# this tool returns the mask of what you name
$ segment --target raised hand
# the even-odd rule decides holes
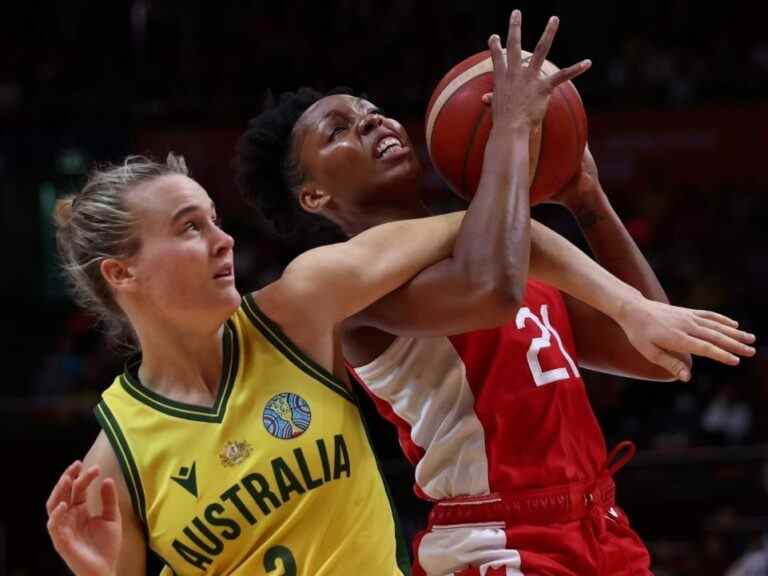
[[[511,14],[508,32],[506,52],[502,49],[499,35],[492,35],[488,41],[493,64],[494,84],[494,93],[483,95],[483,102],[492,104],[493,124],[505,128],[521,125],[527,125],[533,128],[541,122],[547,109],[548,99],[555,87],[582,74],[592,65],[589,59],[560,70],[548,77],[541,73],[541,68],[549,52],[559,24],[559,20],[556,16],[550,19],[527,65],[523,60],[521,46],[521,12],[515,9]]]
[[[749,345],[755,342],[755,335],[739,330],[737,321],[714,312],[678,307],[642,298],[626,305],[617,320],[632,344],[647,360],[662,367],[677,379],[688,381],[691,375],[687,367],[674,353],[686,353],[709,358],[727,365],[739,364],[739,356],[750,357],[755,354],[755,349]]]
[[[99,468],[95,466],[84,472],[82,463],[78,461],[72,464],[62,475],[52,491],[46,504],[48,518],[47,528],[55,549],[77,576],[108,576],[115,573],[116,565],[122,537],[122,529],[115,482],[109,478],[102,481],[100,487],[101,515],[94,515],[89,512],[86,501],[86,494],[89,487],[100,474]]]

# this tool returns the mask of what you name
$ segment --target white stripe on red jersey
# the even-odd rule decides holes
[[[576,354],[565,302],[555,288],[530,280],[523,305],[514,320],[501,327],[449,337],[423,338],[400,337],[373,362],[354,370],[360,382],[367,388],[380,412],[396,425],[403,450],[415,467],[416,492],[427,499],[439,499],[545,487],[595,479],[605,462],[606,452],[603,437],[590,406],[585,387],[574,361]]]

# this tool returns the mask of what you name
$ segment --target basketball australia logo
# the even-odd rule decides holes
[[[308,403],[298,395],[291,393],[280,393],[269,400],[266,404],[263,415],[263,422],[267,431],[276,438],[287,439],[298,437],[309,427],[311,420],[311,412]]]

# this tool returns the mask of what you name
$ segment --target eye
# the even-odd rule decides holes
[[[374,108],[369,111],[369,114],[373,114],[385,117],[387,116],[385,111],[383,109],[379,108]]]
[[[334,139],[346,129],[346,126],[339,125],[337,126],[336,126],[332,129],[329,137],[329,141],[333,141]]]
[[[190,220],[186,222],[184,226],[184,230],[185,232],[190,231],[197,231],[200,229],[198,225],[195,221]]]

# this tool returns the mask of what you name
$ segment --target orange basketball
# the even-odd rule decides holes
[[[469,57],[452,68],[438,84],[431,97],[426,114],[426,139],[429,153],[435,167],[456,194],[468,199],[475,194],[480,178],[485,148],[492,124],[491,108],[481,102],[482,95],[493,91],[493,67],[489,50]],[[532,180],[530,201],[534,204],[545,200],[560,190],[576,173],[579,168],[587,138],[587,119],[580,96],[572,82],[568,81],[556,87],[551,96],[545,116],[540,127],[532,132],[530,143],[530,165]],[[542,67],[542,74],[552,75],[559,68],[546,60]],[[530,59],[531,53],[522,51],[525,62]]]

